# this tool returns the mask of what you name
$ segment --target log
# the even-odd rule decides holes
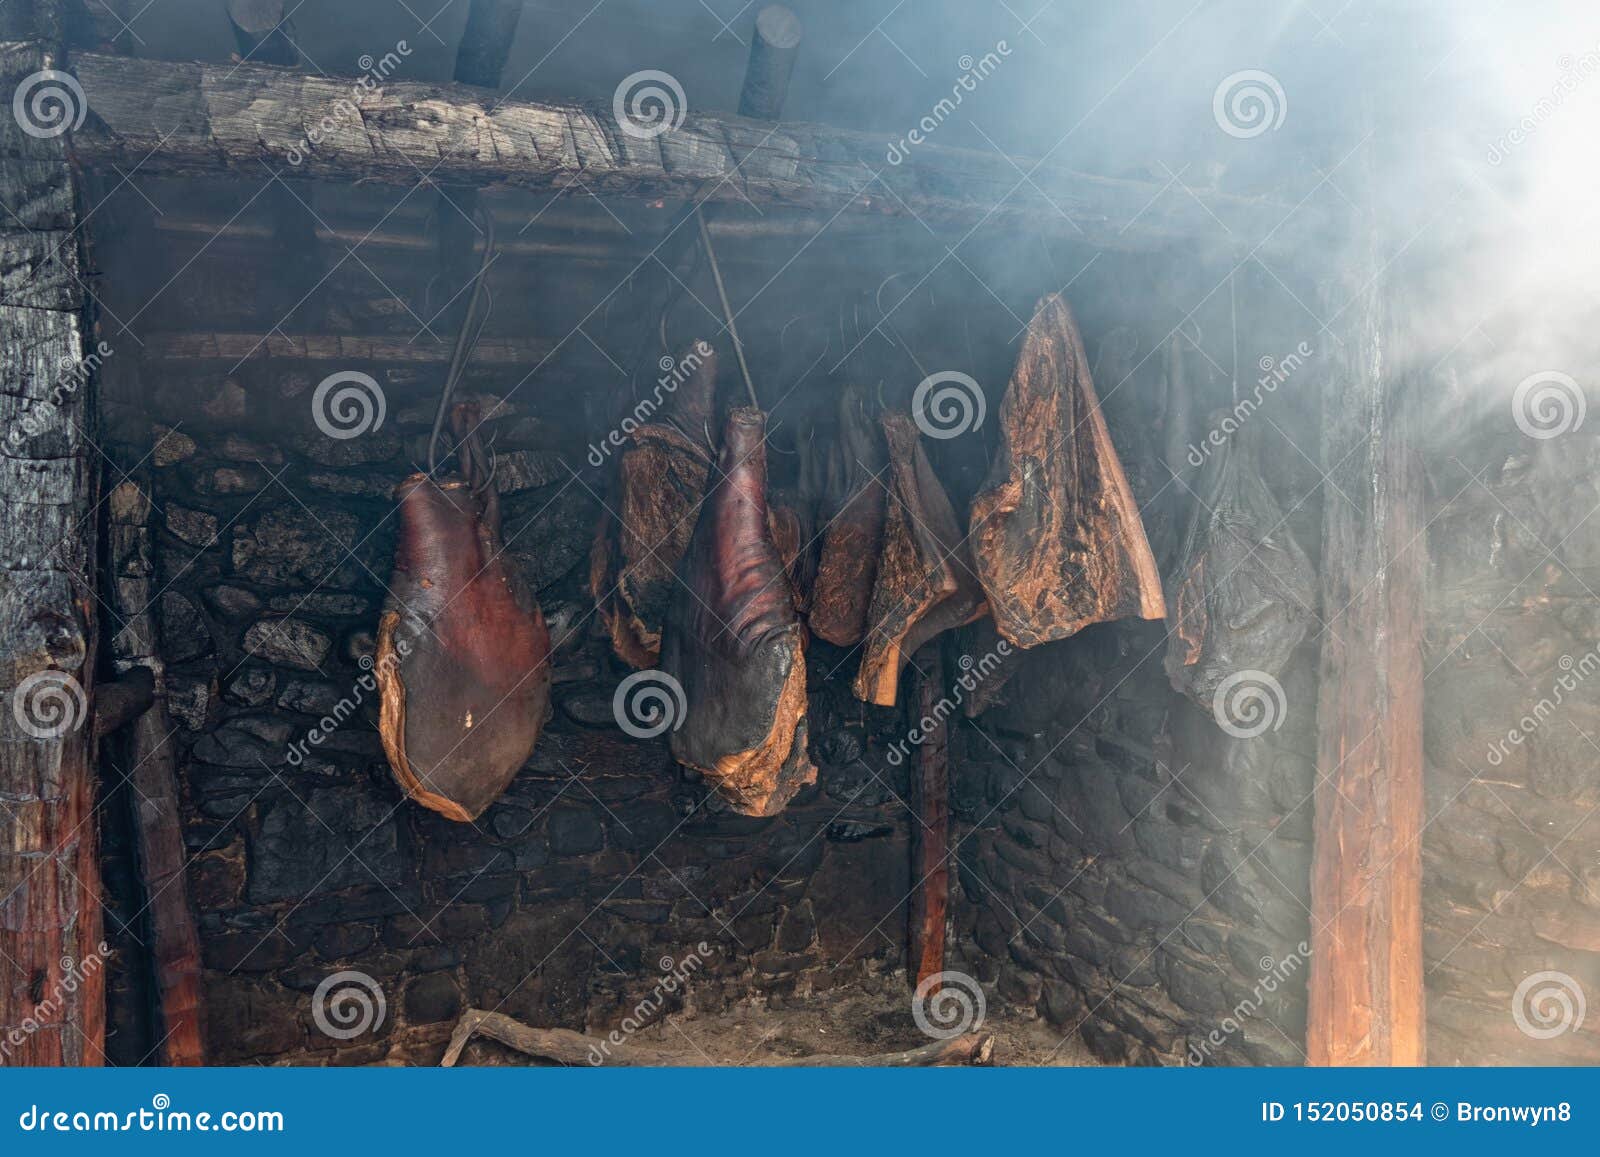
[[[75,178],[65,156],[61,138],[25,133],[17,116],[0,117],[0,201],[9,207],[0,230],[0,487],[6,507],[0,522],[0,805],[0,1063],[11,1065],[97,1065],[103,1063],[106,949],[103,943],[94,796],[95,740],[87,715],[93,710],[97,628],[94,567],[97,532],[98,455],[92,444],[94,376],[83,260],[75,223]],[[0,84],[11,93],[32,73],[61,63],[38,48],[0,47]]]
[[[523,6],[522,0],[472,0],[458,49],[453,76],[457,83],[492,89],[498,87],[515,37]]]
[[[155,682],[153,673],[147,668],[141,667],[131,670],[114,680],[101,683],[97,690],[94,725],[96,739],[115,733],[149,709],[155,698]]]
[[[275,332],[159,332],[146,335],[144,353],[148,358],[193,361],[218,361],[232,364],[241,360],[284,359],[317,361],[394,363],[398,365],[447,364],[452,350],[443,343],[422,338],[408,340],[404,335],[290,334]],[[473,363],[510,366],[538,363],[551,352],[552,343],[540,339],[486,337],[474,348]]]
[[[914,989],[928,978],[944,971],[946,928],[949,894],[949,803],[948,722],[937,706],[944,693],[943,664],[938,640],[923,646],[912,662],[918,670],[918,728],[933,726],[922,734],[916,770],[911,777],[910,808],[914,820],[911,835],[911,868],[914,884],[909,903],[909,954],[908,979]]]
[[[738,108],[739,116],[760,120],[776,121],[780,118],[803,33],[801,22],[791,9],[774,3],[758,12]]]
[[[932,144],[914,147],[901,164],[888,164],[889,136],[805,124],[774,125],[691,109],[677,128],[654,137],[625,133],[611,108],[565,102],[500,98],[466,86],[391,79],[367,89],[350,81],[252,65],[157,61],[87,53],[76,58],[76,73],[94,113],[70,140],[82,164],[138,166],[141,176],[244,176],[258,182],[264,162],[287,179],[369,180],[411,187],[422,171],[438,184],[557,189],[570,187],[647,199],[676,196],[916,218],[933,225],[968,228],[983,222],[999,230],[1018,224],[1114,249],[1149,250],[1196,237],[1246,250],[1260,243],[1263,252],[1304,253],[1327,233],[1323,217],[1311,208],[1211,193],[1194,196],[1150,182],[1080,174],[1055,163]]]
[[[578,1067],[702,1067],[717,1064],[699,1053],[675,1053],[632,1043],[614,1045],[607,1039],[563,1029],[544,1029],[526,1025],[498,1012],[468,1008],[454,1030],[439,1067],[454,1067],[471,1036],[483,1035],[526,1054],[563,1065]],[[972,1032],[901,1052],[863,1056],[828,1054],[762,1061],[762,1067],[892,1067],[987,1066],[993,1064],[993,1036],[987,1032]]]
[[[148,483],[142,476],[119,483],[106,500],[109,513],[108,558],[113,579],[109,584],[112,607],[122,622],[111,641],[113,659],[124,680],[147,676],[154,690],[150,707],[136,718],[119,751],[132,793],[134,842],[144,900],[141,908],[160,1021],[156,1032],[161,1062],[169,1066],[196,1066],[205,1064],[201,953],[187,890],[187,854],[182,833],[174,727],[168,715],[163,664],[151,608],[156,591]],[[108,392],[137,393],[138,378],[123,361],[108,368]]]
[[[1323,396],[1324,533],[1321,562],[1323,618],[1311,894],[1311,947],[1306,1051],[1312,1065],[1419,1065],[1426,1059],[1421,894],[1424,781],[1421,581],[1426,557],[1423,476],[1400,401],[1403,382],[1395,366],[1396,328],[1382,244],[1368,231],[1339,285],[1331,287],[1327,315],[1340,319],[1338,361]],[[1367,181],[1377,180],[1368,145]]]

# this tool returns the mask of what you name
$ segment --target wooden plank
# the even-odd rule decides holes
[[[428,337],[409,341],[404,335],[286,334],[271,332],[156,332],[145,335],[144,356],[154,359],[237,362],[241,360],[288,359],[294,360],[412,364],[438,364],[448,362],[452,348]],[[550,351],[553,343],[536,339],[485,336],[474,351],[474,365],[530,365],[541,361]]]
[[[0,484],[8,515],[0,521],[0,805],[0,1064],[91,1065],[103,1062],[105,949],[102,943],[94,798],[93,674],[96,636],[93,564],[96,474],[91,445],[93,376],[87,360],[86,294],[75,276],[80,266],[72,224],[73,183],[61,139],[22,132],[20,117],[0,117],[0,197],[13,211],[0,228]],[[7,93],[51,62],[40,49],[0,48],[0,84]]]
[[[1376,236],[1369,236],[1329,298],[1329,313],[1339,309],[1341,349],[1323,404],[1324,536],[1321,565],[1325,627],[1322,644],[1311,902],[1312,951],[1307,1039],[1309,1062],[1319,1065],[1417,1065],[1425,1062],[1421,895],[1421,832],[1423,815],[1421,585],[1425,554],[1422,472],[1408,440],[1396,363],[1390,288]]]
[[[75,66],[93,115],[70,139],[82,164],[139,165],[141,175],[265,175],[269,167],[287,177],[380,181],[410,187],[424,174],[436,184],[554,189],[571,187],[635,197],[690,196],[866,214],[915,215],[931,225],[963,229],[982,223],[1001,228],[1019,224],[1115,249],[1146,249],[1197,238],[1243,250],[1264,242],[1266,250],[1304,253],[1326,233],[1312,206],[1296,209],[1258,198],[1189,193],[1181,188],[1077,173],[1053,158],[1046,163],[933,144],[914,146],[901,164],[889,164],[891,136],[803,124],[774,125],[690,108],[678,127],[654,137],[624,130],[611,107],[499,98],[471,87],[391,79],[378,86],[257,66],[167,62],[84,53]]]

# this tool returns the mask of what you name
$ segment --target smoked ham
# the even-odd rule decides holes
[[[1317,590],[1312,565],[1288,529],[1280,507],[1256,469],[1252,457],[1234,433],[1207,461],[1199,479],[1200,493],[1182,548],[1169,614],[1170,631],[1165,665],[1173,687],[1210,711],[1218,684],[1237,671],[1248,670],[1277,676],[1308,631]],[[1214,428],[1221,428],[1226,411],[1215,419]]]
[[[654,667],[658,661],[662,628],[675,583],[674,570],[687,551],[713,458],[709,440],[717,373],[717,354],[707,343],[697,341],[674,363],[678,370],[657,385],[672,384],[679,373],[688,373],[659,410],[647,415],[653,420],[632,428],[620,459],[616,514],[604,513],[590,555],[590,590],[617,655],[636,668]]]
[[[826,513],[827,521],[808,619],[812,632],[837,646],[852,647],[864,637],[883,541],[886,496],[882,480],[884,465],[883,438],[867,416],[861,391],[852,387],[841,393],[838,431],[830,455]]]
[[[411,799],[455,821],[475,819],[502,793],[532,753],[548,712],[550,678],[550,637],[539,608],[502,561],[498,508],[475,434],[477,408],[464,403],[453,410],[462,475],[438,480],[423,472],[406,478],[397,488],[399,533],[390,595],[380,621],[374,667],[381,698],[379,732],[395,778]]]
[[[899,679],[907,659],[916,649],[942,632],[972,622],[984,613],[984,600],[951,503],[921,447],[918,429],[908,414],[890,412],[882,418],[889,460],[887,499],[882,548],[868,614],[869,625],[854,690],[858,698],[884,707],[896,704]]]
[[[702,508],[670,607],[661,655],[661,670],[681,686],[687,711],[670,738],[676,760],[703,773],[734,811],[756,816],[777,815],[801,787],[815,781],[816,772],[807,755],[806,668],[802,634],[784,564],[769,529],[766,489],[765,417],[759,409],[735,408],[727,419],[713,486]]]
[[[1135,501],[1109,434],[1091,378],[1083,343],[1069,309],[1060,296],[1052,293],[1039,301],[1000,411],[1001,444],[988,480],[972,503],[971,550],[1000,635],[1022,648],[1068,637],[1090,624],[1130,617],[1159,620],[1166,612],[1160,581]]]

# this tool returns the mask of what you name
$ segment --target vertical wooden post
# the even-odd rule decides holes
[[[94,731],[87,717],[92,708],[95,635],[96,454],[93,448],[93,375],[83,263],[76,233],[75,186],[62,141],[78,107],[64,82],[40,73],[60,62],[32,43],[0,47],[0,94],[6,97],[6,115],[0,118],[0,199],[11,208],[0,228],[0,267],[7,272],[0,298],[0,491],[6,507],[0,526],[0,735],[0,1064],[93,1065],[103,1062],[105,972],[94,805]],[[67,101],[65,122],[35,119],[42,106],[20,98],[24,115],[12,115],[12,98],[24,84],[32,95],[53,84]]]
[[[1370,222],[1328,299],[1330,312],[1339,310],[1335,367],[1323,403],[1324,534],[1321,564],[1323,616],[1311,904],[1312,945],[1307,1040],[1310,1063],[1321,1065],[1413,1065],[1425,1062],[1420,843],[1423,809],[1421,619],[1420,590],[1424,556],[1421,470],[1408,441],[1393,336],[1392,287],[1379,237]],[[1377,167],[1365,145],[1368,186]]]
[[[763,8],[757,17],[747,68],[742,87],[738,111],[741,116],[772,121],[779,120],[803,34],[803,28],[797,16],[789,8],[774,4]]]
[[[936,638],[918,651],[912,663],[917,670],[917,727],[922,731],[916,764],[910,776],[910,808],[913,818],[911,836],[913,889],[909,905],[908,976],[913,986],[944,970],[946,924],[949,888],[948,726],[943,713],[937,709],[945,688],[940,643]]]
[[[299,52],[293,41],[293,27],[288,18],[285,0],[226,0],[226,11],[234,33],[240,56],[255,63],[293,67],[299,64]]]

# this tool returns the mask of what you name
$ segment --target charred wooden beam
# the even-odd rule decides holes
[[[1422,472],[1408,441],[1387,264],[1372,231],[1331,295],[1329,314],[1341,319],[1342,350],[1323,399],[1324,531],[1321,565],[1324,617],[1318,714],[1307,1048],[1312,1065],[1413,1065],[1425,1062],[1421,892],[1421,834],[1423,813],[1421,580],[1425,555]],[[1369,182],[1376,163],[1366,157]]]
[[[0,489],[6,512],[0,526],[0,808],[0,1063],[15,1065],[97,1065],[103,1063],[105,969],[94,805],[95,740],[89,717],[94,705],[97,453],[92,447],[94,368],[90,355],[90,313],[76,223],[75,180],[59,136],[21,113],[0,119],[0,200],[10,208],[0,229],[0,383]],[[11,93],[29,76],[61,62],[37,47],[0,47],[0,84]]]
[[[300,63],[300,53],[294,41],[293,25],[288,18],[286,0],[226,0],[226,12],[235,35],[240,57],[259,64],[293,67]]]
[[[71,141],[80,163],[139,165],[141,175],[261,177],[265,163],[286,177],[377,181],[410,186],[425,172],[439,184],[555,189],[582,186],[597,195],[678,196],[867,214],[914,215],[930,225],[956,228],[1017,223],[1116,249],[1147,249],[1193,238],[1236,248],[1303,253],[1326,234],[1324,222],[1309,206],[1296,209],[1261,199],[1191,193],[1146,182],[1085,175],[1059,165],[931,144],[914,147],[900,164],[889,164],[891,137],[800,123],[775,126],[723,114],[689,111],[677,128],[652,136],[638,126],[618,124],[612,109],[567,103],[504,99],[468,87],[392,80],[369,90],[342,80],[249,65],[164,62],[86,53],[75,62],[92,114]]]
[[[791,9],[774,3],[764,8],[757,16],[750,54],[738,108],[739,115],[753,119],[775,121],[780,118],[803,33],[801,22]]]
[[[921,737],[916,766],[911,777],[910,808],[913,818],[911,839],[913,888],[909,906],[909,955],[908,978],[914,987],[944,970],[946,928],[949,894],[949,800],[948,723],[938,704],[944,693],[943,667],[939,640],[932,641],[915,656],[912,664],[917,670],[919,728],[933,724]]]
[[[155,699],[155,682],[153,674],[149,669],[141,667],[129,671],[114,680],[101,683],[97,689],[94,725],[94,733],[97,738],[103,738],[120,730],[150,708]]]
[[[401,335],[300,334],[244,332],[157,332],[146,335],[144,354],[151,359],[237,362],[241,360],[275,359],[406,364],[437,364],[449,362],[451,348],[438,341],[421,338],[412,341]],[[552,344],[535,339],[484,337],[473,354],[476,364],[520,365],[538,363],[552,351]]]

